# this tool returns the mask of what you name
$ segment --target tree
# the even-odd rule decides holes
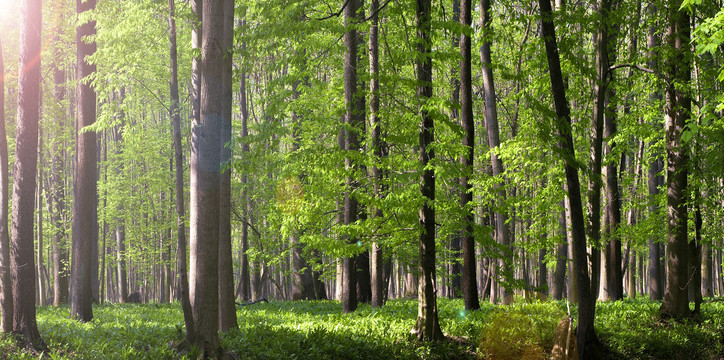
[[[432,51],[431,0],[416,0],[416,18],[415,22],[417,31],[416,48],[417,54],[415,62],[417,77],[418,112],[421,120],[419,130],[419,145],[418,149],[421,168],[420,177],[420,188],[423,199],[423,203],[418,215],[419,225],[419,247],[418,270],[421,277],[418,290],[418,317],[412,332],[417,333],[417,338],[424,341],[436,341],[443,340],[444,336],[439,325],[435,283],[436,245],[435,212],[433,205],[435,199],[435,171],[433,165],[429,163],[435,158],[435,152],[433,147],[434,135],[434,121],[428,103],[433,94],[432,79]]]
[[[574,259],[576,270],[578,301],[578,323],[576,333],[579,359],[587,359],[599,356],[598,349],[599,344],[594,330],[593,323],[595,316],[595,300],[591,295],[590,280],[588,270],[588,259],[586,245],[586,239],[579,181],[572,136],[570,110],[566,94],[560,63],[552,10],[550,0],[540,0],[539,5],[542,23],[541,34],[545,46],[551,85],[555,107],[555,119],[554,123],[560,137],[559,146],[563,157],[569,201],[571,212],[570,216]]]
[[[463,144],[466,148],[461,158],[464,174],[460,179],[461,187],[461,205],[465,213],[464,226],[461,239],[463,260],[462,283],[462,289],[466,310],[474,310],[480,308],[477,292],[477,287],[475,263],[474,216],[470,208],[473,200],[472,186],[469,182],[469,177],[472,173],[473,169],[475,138],[475,126],[473,116],[473,100],[471,66],[471,37],[468,31],[472,21],[471,0],[461,0],[460,22],[465,28],[460,38],[460,49],[462,58],[460,64],[460,79],[461,121],[464,132],[463,139]],[[492,84],[492,71],[489,75]],[[486,97],[486,104],[490,100]]]
[[[96,48],[95,41],[89,42],[87,37],[95,35],[95,21],[88,21],[78,26],[76,34],[77,52],[77,128],[79,132],[76,147],[77,164],[75,170],[75,196],[73,212],[71,287],[71,316],[75,317],[84,322],[92,320],[91,250],[93,238],[92,233],[94,227],[92,223],[93,215],[96,211],[96,169],[97,165],[96,150],[96,135],[94,131],[83,131],[84,128],[94,123],[96,119],[96,96],[88,78],[95,70],[95,65],[88,63],[86,57],[93,54]],[[80,15],[87,11],[95,10],[96,0],[90,0],[86,1],[76,0],[76,11]]]
[[[350,0],[345,9],[345,23],[346,27],[345,38],[346,48],[344,70],[345,128],[344,148],[346,152],[345,161],[345,167],[348,173],[344,198],[344,225],[349,226],[358,220],[359,204],[353,193],[358,186],[352,172],[358,167],[350,154],[358,151],[360,147],[359,132],[364,120],[364,114],[359,112],[357,104],[359,96],[357,92],[357,68],[359,36],[355,27],[360,21],[360,0]],[[347,313],[355,311],[357,307],[357,272],[355,257],[348,256],[343,259],[343,312]],[[347,235],[349,244],[355,244],[358,240],[353,236]]]
[[[666,59],[665,68],[670,77],[665,90],[665,124],[667,164],[666,175],[667,191],[667,221],[668,235],[667,244],[668,248],[666,289],[660,312],[663,318],[673,317],[679,319],[691,316],[688,298],[689,277],[688,272],[689,261],[687,197],[688,156],[686,143],[682,137],[691,109],[691,97],[685,87],[690,81],[689,45],[690,39],[690,17],[686,9],[681,9],[681,1],[676,1],[670,9],[666,34],[668,44],[672,52]]]
[[[182,306],[186,330],[186,341],[190,343],[190,335],[195,333],[189,295],[189,288],[186,263],[187,257],[185,232],[184,177],[184,168],[179,100],[178,83],[178,70],[175,13],[174,0],[169,0],[169,16],[170,72],[171,77],[170,86],[170,95],[171,101],[170,114],[173,124],[174,137],[175,193],[177,260],[177,284],[179,296]],[[193,1],[192,5],[199,6],[198,1]]]
[[[236,313],[233,279],[233,268],[231,236],[231,169],[230,162],[232,154],[232,126],[231,122],[232,110],[232,78],[234,14],[234,0],[225,0],[223,14],[223,65],[221,77],[222,86],[221,109],[222,113],[220,151],[220,158],[222,169],[220,184],[219,211],[219,260],[218,264],[219,278],[218,288],[219,294],[219,330],[224,332],[238,327]]]
[[[35,278],[34,274],[35,264],[33,253],[34,194],[36,185],[37,159],[40,81],[41,27],[41,0],[24,0],[21,7],[20,52],[20,71],[18,81],[18,99],[16,145],[16,159],[14,168],[11,234],[11,267],[13,302],[13,331],[20,339],[22,346],[41,350],[45,345],[38,331],[36,320],[35,299]]]
[[[5,127],[5,71],[4,60],[2,52],[2,43],[0,43],[0,270],[0,329],[4,332],[8,333],[13,331],[13,300],[11,271],[7,270],[11,268],[10,247],[10,242],[7,224],[8,224],[8,200],[9,186],[8,163],[8,152],[7,137]]]
[[[223,117],[220,100],[222,96],[223,38],[223,3],[218,1],[204,0],[202,4],[201,84],[200,103],[200,118],[192,124],[191,152],[190,167],[191,171],[190,200],[190,275],[189,288],[195,334],[191,337],[193,345],[202,352],[205,357],[219,357],[221,350],[218,338],[218,275],[219,222],[220,132]]]

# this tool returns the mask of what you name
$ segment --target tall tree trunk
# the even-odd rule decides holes
[[[357,152],[360,146],[358,130],[363,122],[363,114],[358,113],[357,103],[359,95],[357,91],[357,77],[358,43],[360,39],[354,26],[360,22],[360,0],[349,0],[348,4],[345,9],[345,26],[347,27],[345,35],[346,47],[344,70],[345,105],[346,109],[345,122],[347,128],[345,132],[345,145],[344,150],[348,153],[345,157],[345,168],[349,171],[357,168],[349,154],[351,152]],[[343,261],[344,266],[343,281],[343,312],[347,313],[355,311],[357,307],[356,283],[357,285],[355,257],[346,257]],[[350,225],[358,220],[358,203],[352,193],[358,185],[353,175],[347,176],[344,198],[344,225]],[[357,242],[356,238],[350,237],[346,240],[352,244]]]
[[[221,76],[221,124],[220,159],[222,168],[219,187],[219,236],[218,259],[219,330],[223,332],[238,327],[235,304],[231,233],[231,167],[229,163],[232,156],[232,83],[234,12],[234,0],[224,0],[223,5],[223,35],[222,44],[223,56]]]
[[[2,54],[2,43],[0,43],[0,157],[0,329],[4,332],[8,333],[13,331],[13,298],[11,274],[10,242],[8,228],[8,213],[9,209],[8,202],[9,185],[8,162],[8,148],[6,131],[5,126],[5,73],[4,58]]]
[[[20,56],[19,67],[17,124],[12,206],[11,257],[11,267],[13,302],[13,332],[17,335],[24,346],[40,350],[45,347],[37,328],[35,307],[34,246],[33,226],[34,220],[34,196],[36,183],[39,110],[40,84],[41,26],[41,0],[24,0],[21,7],[20,32]]]
[[[493,149],[500,146],[496,99],[491,56],[491,42],[488,34],[492,29],[490,13],[491,0],[481,0],[480,7],[481,29],[485,32],[480,50],[485,98],[485,121],[490,149]],[[510,238],[510,230],[508,222],[508,215],[503,209],[505,201],[505,191],[501,186],[500,182],[496,182],[495,186],[498,202],[495,217],[496,236],[498,243],[502,245],[503,251],[503,259],[502,278],[508,281],[513,279],[511,271],[513,254]],[[493,176],[500,178],[504,172],[502,160],[491,150],[491,159]],[[512,303],[512,293],[506,286],[501,297],[502,303],[507,306]]]
[[[251,217],[252,209],[251,201],[248,188],[249,184],[247,172],[243,172],[241,181],[242,183],[242,201],[245,207],[241,226],[241,255],[240,296],[242,300],[249,300],[251,297],[251,280],[248,256],[247,252],[249,248],[249,233],[248,231]],[[249,118],[248,109],[246,81],[248,76],[246,72],[243,68],[240,74],[240,106],[242,131],[241,138],[242,144],[241,148],[243,161],[248,161],[249,157],[248,122]],[[242,43],[242,53],[244,53],[246,47],[246,43]],[[242,20],[242,27],[246,26],[245,20]]]
[[[660,310],[662,317],[685,318],[691,315],[688,302],[688,275],[689,257],[687,225],[688,220],[687,205],[687,189],[688,161],[687,146],[681,138],[686,122],[690,115],[691,102],[690,95],[679,86],[690,81],[690,66],[688,57],[690,36],[690,20],[686,9],[680,9],[681,1],[676,1],[670,9],[667,31],[668,45],[672,51],[667,60],[666,69],[672,80],[666,86],[665,124],[667,161],[667,201],[668,237],[667,241],[668,255],[666,292]]]
[[[192,338],[193,345],[202,352],[204,357],[218,357],[221,350],[218,337],[218,273],[219,219],[220,143],[220,130],[222,126],[222,111],[221,107],[222,87],[221,83],[223,62],[223,22],[217,20],[222,18],[224,7],[220,1],[203,0],[202,22],[200,118],[192,124],[192,134],[190,204],[190,277],[189,286],[195,334]]]
[[[191,335],[195,333],[194,329],[193,318],[189,296],[189,287],[187,273],[187,253],[185,231],[184,176],[184,163],[182,149],[182,141],[178,86],[178,74],[175,13],[174,0],[169,0],[169,29],[170,51],[170,70],[171,74],[170,89],[171,107],[169,112],[173,122],[174,140],[175,190],[175,206],[177,222],[176,230],[177,257],[176,261],[178,290],[183,311],[186,330],[186,341],[191,342]],[[192,0],[192,10],[199,10],[193,12],[200,18],[200,0]],[[195,33],[193,39],[197,39]],[[200,24],[196,24],[195,29]],[[195,63],[197,58],[193,58]]]
[[[36,191],[36,204],[37,208],[36,212],[37,218],[37,261],[36,274],[38,282],[37,285],[37,297],[36,301],[38,305],[42,306],[46,305],[45,283],[43,276],[43,221],[43,202],[42,198],[43,180],[43,166],[42,162],[43,144],[42,120],[39,118],[38,155],[38,177]]]
[[[380,95],[379,72],[379,10],[379,0],[371,0],[371,23],[369,33],[370,98],[369,105],[370,139],[374,160],[371,171],[373,179],[374,195],[380,202],[384,197],[383,175],[380,166],[383,155],[384,144],[381,135],[381,122],[379,117]],[[380,307],[384,304],[386,288],[384,278],[384,269],[385,261],[380,243],[376,240],[372,243],[371,256],[371,284],[372,290],[371,307]],[[372,217],[381,219],[384,215],[379,204],[372,209]]]
[[[567,262],[567,243],[566,218],[565,209],[562,209],[559,219],[559,230],[563,240],[557,245],[556,252],[556,267],[554,272],[551,290],[551,297],[555,300],[562,300],[565,286],[565,275]],[[564,204],[561,204],[563,208]]]
[[[476,280],[475,263],[474,218],[472,204],[473,200],[472,185],[469,181],[469,177],[473,172],[475,137],[475,126],[473,116],[473,98],[471,74],[471,51],[471,36],[464,31],[460,38],[460,49],[462,58],[460,64],[461,121],[464,133],[463,138],[463,144],[466,148],[461,160],[464,173],[460,180],[461,186],[461,206],[466,215],[464,220],[465,224],[461,235],[463,262],[461,285],[466,310],[475,310],[480,308]],[[461,0],[460,24],[467,28],[471,26],[472,20],[472,11],[471,0]],[[490,26],[488,11],[484,11],[486,18],[483,22],[486,26]],[[492,87],[492,70],[489,79]],[[488,1],[483,0],[483,4]],[[489,48],[489,43],[485,41]],[[486,86],[486,91],[490,90]]]
[[[595,316],[595,300],[591,295],[590,280],[588,270],[588,259],[580,187],[573,143],[569,105],[565,93],[565,88],[561,70],[551,4],[549,0],[540,0],[539,4],[542,21],[541,34],[545,46],[556,113],[555,123],[560,139],[559,147],[563,153],[565,172],[571,211],[571,223],[574,261],[576,265],[577,290],[579,302],[578,309],[577,342],[579,359],[587,359],[600,357],[599,343],[594,330],[593,323]]]
[[[93,272],[91,268],[92,244],[94,238],[92,234],[94,228],[93,223],[97,195],[96,176],[97,161],[96,148],[96,133],[92,131],[85,131],[77,135],[76,156],[75,195],[73,211],[71,286],[71,317],[77,317],[80,321],[87,322],[93,318],[92,307],[92,276]],[[95,72],[95,66],[86,62],[86,57],[95,53],[96,47],[95,41],[87,44],[85,38],[95,35],[95,21],[89,21],[77,27],[76,35],[77,51],[77,129],[79,133],[84,127],[94,124],[96,116],[96,95],[89,82],[84,82],[87,76]],[[95,10],[96,0],[84,1],[76,0],[76,10],[78,14]]]
[[[416,60],[418,111],[421,119],[419,134],[419,156],[422,170],[420,176],[422,197],[424,201],[419,212],[419,224],[421,229],[419,235],[419,252],[418,269],[420,278],[418,292],[418,317],[412,332],[417,333],[417,338],[424,341],[437,341],[445,339],[439,324],[435,283],[436,246],[435,211],[434,207],[435,195],[435,170],[429,163],[435,159],[434,144],[434,121],[432,115],[426,106],[433,94],[432,77],[432,51],[431,0],[416,0],[417,55]]]

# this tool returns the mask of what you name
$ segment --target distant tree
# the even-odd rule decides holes
[[[9,184],[8,165],[8,148],[5,124],[5,69],[2,51],[2,43],[0,43],[0,327],[3,332],[13,332],[13,299],[11,275],[11,271],[7,270],[11,268],[10,247],[10,242],[8,228],[8,212],[9,208],[8,203]]]
[[[34,216],[34,197],[36,185],[40,82],[41,31],[42,19],[41,12],[42,4],[40,0],[23,0],[21,7],[20,30],[20,54],[18,86],[18,100],[15,160],[13,186],[11,236],[11,266],[13,302],[13,331],[19,338],[23,346],[39,350],[46,347],[37,329],[35,303],[35,283],[34,238],[33,234]]]

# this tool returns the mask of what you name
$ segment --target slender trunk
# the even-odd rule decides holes
[[[554,273],[551,291],[551,297],[555,300],[562,300],[565,285],[567,258],[566,220],[565,209],[563,209],[559,217],[559,230],[563,240],[558,245],[556,249],[556,267]]]
[[[71,285],[71,316],[75,317],[84,322],[90,321],[93,317],[92,308],[92,247],[94,226],[92,221],[97,210],[95,206],[97,197],[96,174],[97,169],[96,134],[92,131],[85,131],[77,135],[76,149],[75,190],[73,213]],[[95,72],[95,66],[86,62],[86,57],[95,53],[96,47],[95,42],[87,43],[84,38],[95,35],[95,21],[89,21],[77,27],[76,40],[78,49],[77,54],[77,129],[79,133],[84,127],[94,124],[96,116],[96,95],[89,82],[84,82],[85,78]],[[92,0],[86,1],[76,0],[76,9],[78,14],[95,9],[96,1]]]
[[[243,214],[241,233],[241,255],[240,296],[242,300],[248,300],[252,298],[251,293],[251,280],[248,255],[247,254],[249,247],[249,238],[248,231],[253,208],[249,194],[249,184],[247,172],[243,172],[241,181],[242,183],[242,201],[245,207]],[[248,121],[249,119],[246,84],[247,76],[246,71],[242,70],[240,77],[240,105],[242,132],[241,137],[242,145],[241,149],[242,155],[242,160],[246,162],[249,158]],[[246,43],[242,43],[242,53],[244,53],[246,47]],[[247,24],[242,20],[242,28]]]
[[[8,149],[5,125],[5,72],[4,59],[2,53],[2,45],[0,42],[0,76],[0,109],[0,327],[2,331],[7,333],[13,331],[13,299],[11,273],[10,242],[8,228],[8,198],[9,188]]]
[[[578,169],[575,163],[575,153],[573,144],[569,104],[566,98],[553,20],[553,14],[550,1],[546,0],[540,0],[539,4],[542,21],[541,33],[545,46],[556,113],[555,123],[560,137],[559,147],[563,153],[565,172],[571,211],[571,222],[574,259],[576,266],[577,289],[579,302],[578,309],[577,342],[579,359],[588,359],[600,356],[599,349],[600,345],[595,334],[593,323],[595,316],[595,301],[592,297],[588,269],[588,261],[584,223]]]
[[[485,35],[480,50],[480,55],[482,64],[483,84],[485,96],[485,121],[490,149],[500,146],[496,99],[491,56],[491,42],[488,35]],[[512,280],[512,259],[513,255],[510,230],[508,222],[508,215],[503,209],[506,197],[505,192],[500,183],[496,181],[495,188],[498,201],[495,216],[496,239],[503,249],[503,260],[502,277],[506,282]],[[491,4],[491,0],[481,0],[480,6],[481,18],[481,28],[485,32],[489,32],[492,27],[489,11]],[[501,177],[504,171],[502,161],[495,152],[491,151],[492,172],[494,177]],[[507,305],[512,303],[512,292],[506,287],[501,295],[502,303]]]

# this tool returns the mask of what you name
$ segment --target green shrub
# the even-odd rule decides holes
[[[481,352],[479,356],[486,359],[505,360],[511,359],[534,360],[544,359],[544,353],[539,329],[535,325],[528,315],[518,311],[512,311],[501,311],[491,316],[488,321],[483,330],[480,348]]]

